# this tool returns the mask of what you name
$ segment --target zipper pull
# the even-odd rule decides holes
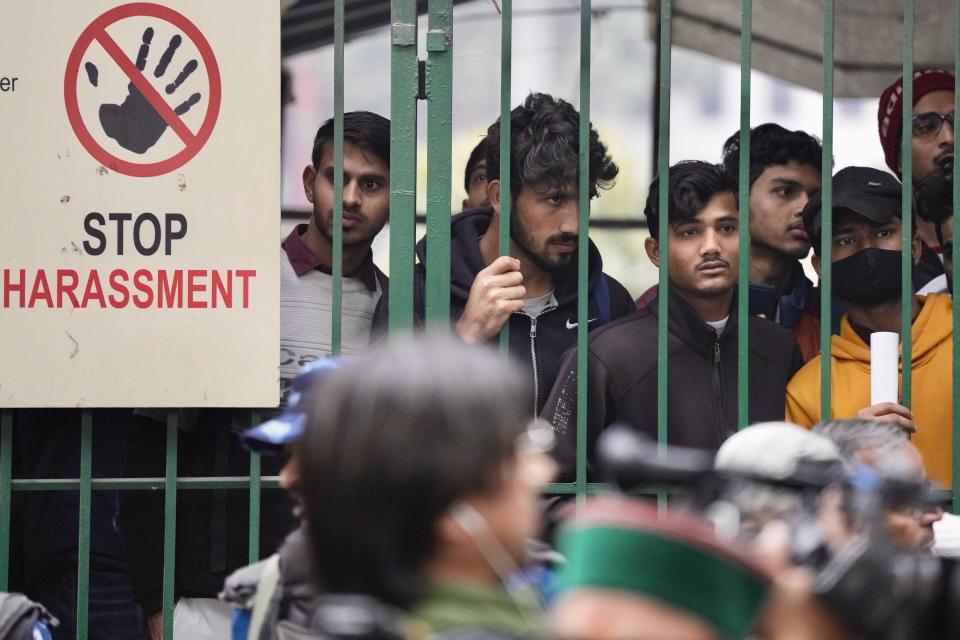
[[[532,339],[536,337],[537,333],[537,317],[531,317],[530,338]]]
[[[720,349],[719,340],[716,340],[714,344],[714,364],[720,364]]]

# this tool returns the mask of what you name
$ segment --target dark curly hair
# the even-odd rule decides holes
[[[512,197],[516,197],[524,185],[533,186],[543,190],[576,186],[579,178],[579,113],[567,102],[544,93],[530,93],[522,104],[511,111],[511,161],[510,172]],[[620,169],[613,161],[595,129],[590,126],[589,178],[591,198],[596,197],[599,189],[610,189]],[[488,128],[486,151],[487,182],[500,179],[500,119]]]
[[[703,161],[689,160],[678,163],[669,168],[668,224],[672,225],[695,218],[713,197],[718,194],[729,192],[737,199],[738,191],[736,180],[720,166]],[[660,226],[659,197],[660,179],[656,176],[650,186],[644,211],[651,237],[658,240]]]
[[[750,140],[750,187],[767,167],[773,165],[785,165],[791,161],[812,166],[820,170],[822,166],[822,146],[817,138],[803,131],[790,131],[775,123],[766,123],[751,129]],[[740,132],[737,131],[727,139],[723,146],[721,164],[726,171],[737,180],[739,175],[740,149]]]

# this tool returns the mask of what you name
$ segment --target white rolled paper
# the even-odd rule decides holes
[[[899,334],[891,332],[873,332],[871,336],[871,405],[887,402],[899,403],[898,384],[899,343],[900,341]]]

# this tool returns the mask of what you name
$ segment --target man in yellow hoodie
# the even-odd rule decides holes
[[[833,292],[849,306],[842,319],[840,334],[831,338],[831,415],[821,417],[821,355],[813,359],[797,372],[787,387],[786,420],[808,427],[821,420],[859,417],[894,422],[912,434],[912,441],[921,453],[931,479],[944,486],[950,486],[952,457],[952,303],[946,293],[915,297],[912,312],[912,410],[894,402],[870,406],[870,333],[878,331],[901,332],[901,185],[892,175],[875,169],[848,166],[833,177],[832,225],[832,246]],[[803,213],[804,224],[817,253],[820,248],[821,213],[819,195],[813,195]],[[913,257],[915,262],[921,249],[917,237],[913,238]],[[811,262],[820,274],[821,256],[815,253]]]

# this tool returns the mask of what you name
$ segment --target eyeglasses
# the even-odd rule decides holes
[[[954,128],[954,110],[946,114],[941,114],[934,112],[929,112],[916,115],[912,119],[912,130],[915,137],[925,138],[937,135],[940,131],[944,122],[948,122]]]

